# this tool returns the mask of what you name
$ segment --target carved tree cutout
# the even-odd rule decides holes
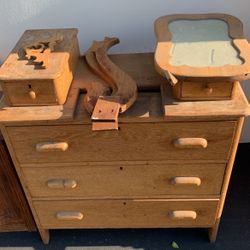
[[[26,59],[31,63],[35,65],[39,66],[44,69],[48,67],[49,63],[49,57],[50,53],[54,51],[54,47],[63,40],[63,37],[59,36],[61,37],[53,37],[49,39],[46,39],[46,41],[39,41],[31,45],[25,47],[24,50]]]

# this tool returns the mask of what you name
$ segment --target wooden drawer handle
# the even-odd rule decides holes
[[[197,177],[174,177],[171,181],[172,184],[177,185],[193,185],[200,186],[201,184],[201,179]]]
[[[213,93],[213,88],[209,86],[206,86],[205,89],[205,93],[209,95]]]
[[[35,92],[31,90],[30,92],[29,90],[29,94],[30,98],[34,100],[35,98],[36,100],[36,93]]]
[[[83,218],[83,214],[81,212],[69,211],[66,211],[62,212],[57,212],[56,214],[56,218],[59,220],[82,220]]]
[[[43,142],[36,144],[36,151],[38,152],[42,152],[59,151],[66,151],[68,148],[68,143],[64,142]]]
[[[207,140],[203,138],[179,138],[174,141],[174,146],[177,148],[207,148],[208,144]]]
[[[47,185],[49,188],[56,189],[64,189],[64,188],[68,189],[72,189],[76,188],[77,184],[78,183],[74,180],[70,179],[50,179],[52,180],[48,180]]]
[[[194,211],[188,211],[182,210],[184,211],[179,210],[181,211],[173,211],[170,213],[170,217],[173,219],[191,219],[195,220],[197,217],[197,213]]]

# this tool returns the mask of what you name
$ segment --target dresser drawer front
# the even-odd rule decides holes
[[[182,88],[181,99],[192,100],[207,100],[212,99],[210,100],[223,99],[230,99],[232,95],[233,87],[234,82],[213,82],[209,83],[201,82],[186,82],[182,83]]]
[[[218,200],[198,200],[194,201],[184,200],[103,200],[87,200],[85,201],[35,201],[34,204],[40,223],[45,228],[140,228],[177,227],[208,227],[213,225],[215,221],[216,211],[218,203]]]
[[[55,92],[55,89],[52,80],[46,79],[48,80],[36,80],[26,81],[22,80],[20,81],[6,82],[2,83],[3,87],[4,90],[6,94],[10,105],[13,106],[24,106],[30,105],[28,106],[45,105],[54,105],[58,104]]]
[[[39,126],[25,127],[8,127],[7,130],[18,159],[20,163],[55,163],[92,161],[152,160],[177,160],[181,159],[188,160],[227,160],[228,158],[236,122],[194,122],[190,123],[152,123],[120,124],[120,131],[110,131],[92,132],[90,125]]]
[[[126,166],[117,164],[118,165],[108,166],[48,167],[22,168],[24,178],[32,197],[86,197],[92,198],[95,197],[149,197],[173,195],[219,195],[221,189],[225,168],[225,164],[172,164],[168,165],[164,164],[160,165],[130,165]]]

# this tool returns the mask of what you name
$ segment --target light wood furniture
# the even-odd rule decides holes
[[[155,23],[155,31],[157,40],[157,44],[155,54],[155,63],[156,69],[159,73],[167,78],[173,87],[173,96],[181,100],[208,100],[231,99],[233,94],[235,81],[250,79],[250,47],[243,30],[243,25],[239,19],[230,15],[222,14],[179,14],[165,16],[158,18]]]
[[[79,47],[77,37],[78,29],[45,29],[43,30],[26,30],[3,64],[0,69],[0,83],[5,95],[6,100],[10,106],[20,106],[49,105],[64,104],[66,100],[73,77],[80,55]]]
[[[92,132],[91,127],[91,119],[84,107],[84,92],[93,87],[96,77],[82,60],[79,61],[78,68],[66,103],[62,105],[43,107],[9,107],[2,103],[3,107],[0,113],[1,130],[4,136],[44,244],[49,242],[49,229],[58,228],[136,228],[201,227],[210,229],[210,240],[215,241],[237,148],[244,119],[250,113],[248,103],[239,84],[235,82],[235,91],[232,100],[184,102],[174,100],[166,80],[154,71],[153,54],[146,54],[114,55],[110,58],[136,80],[139,91],[138,99],[130,109],[119,117],[120,130],[116,131],[108,131]]]
[[[24,194],[14,167],[11,160],[8,150],[3,139],[0,134],[0,200],[1,204],[0,209],[0,232],[13,231],[31,231],[36,230],[35,224],[26,199]]]

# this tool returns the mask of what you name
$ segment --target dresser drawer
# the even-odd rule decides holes
[[[137,228],[150,227],[154,228],[163,227],[208,227],[214,224],[218,200],[88,200],[84,201],[35,201],[34,204],[40,223],[45,228]]]
[[[173,195],[219,195],[221,189],[225,168],[225,164],[174,164],[168,165],[164,164],[160,165],[127,165],[116,164],[118,165],[108,166],[48,167],[22,168],[24,178],[32,197],[87,197],[91,198],[96,197],[147,197]]]
[[[225,99],[229,99],[233,96],[232,95],[234,84],[233,82],[209,82],[211,83],[203,82],[184,82],[180,83],[180,86],[175,87],[180,89],[178,91],[174,90],[175,94],[177,95],[176,97],[183,100],[212,100]]]
[[[88,162],[99,161],[146,160],[174,160],[179,159],[190,160],[227,160],[229,156],[231,143],[232,141],[236,122],[193,122],[191,123],[148,123],[120,124],[120,131],[110,131],[92,132],[90,125],[39,126],[25,127],[8,127],[7,130],[11,140],[12,145],[20,163],[56,163],[90,161]]]

